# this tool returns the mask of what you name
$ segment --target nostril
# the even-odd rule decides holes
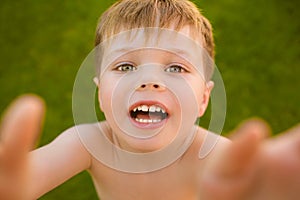
[[[158,84],[154,84],[153,87],[157,89],[158,87],[159,89],[159,85]]]
[[[143,90],[147,89],[152,90],[160,90],[164,88],[159,84],[149,83],[147,84],[141,84],[139,88],[139,89]]]

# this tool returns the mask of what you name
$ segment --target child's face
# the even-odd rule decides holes
[[[210,92],[212,88],[213,84],[204,80],[203,55],[203,49],[189,38],[189,28],[187,27],[177,32],[168,30],[154,29],[148,30],[140,29],[135,32],[133,38],[129,38],[129,31],[115,37],[111,40],[109,45],[106,44],[101,69],[99,89],[99,98],[100,106],[117,139],[120,146],[127,150],[135,152],[148,152],[158,150],[165,147],[177,138],[182,138],[189,134],[197,117],[202,116],[207,106]],[[150,38],[146,34],[150,32]],[[159,34],[156,30],[160,30]]]

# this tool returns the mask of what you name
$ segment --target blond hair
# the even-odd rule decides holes
[[[202,44],[210,56],[210,57],[214,59],[214,43],[211,24],[209,22],[200,12],[196,5],[187,0],[119,0],[108,9],[100,18],[96,32],[95,46],[98,45],[110,36],[117,34],[123,30],[129,30],[137,28],[159,27],[160,28],[169,28],[175,24],[175,30],[179,30],[184,26],[189,25],[193,30],[196,37],[201,39]]]

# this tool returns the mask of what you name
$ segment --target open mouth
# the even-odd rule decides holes
[[[142,104],[132,108],[130,111],[130,114],[131,118],[137,122],[145,124],[151,124],[158,123],[162,121],[168,117],[168,113],[166,111],[162,106],[156,105],[146,105]]]

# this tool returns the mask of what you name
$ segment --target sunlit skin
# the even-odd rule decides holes
[[[143,30],[138,30],[142,37],[136,37],[136,39],[128,41],[127,37],[115,37],[106,50],[107,53],[103,57],[107,57],[121,51],[119,55],[108,61],[103,64],[105,69],[95,81],[99,89],[99,96],[100,106],[105,114],[107,122],[115,133],[110,133],[109,137],[112,138],[110,134],[115,134],[116,138],[115,144],[120,146],[125,149],[134,152],[143,152],[159,150],[173,141],[177,134],[179,127],[182,122],[181,115],[181,104],[189,104],[189,100],[184,99],[184,102],[178,102],[177,95],[166,85],[170,81],[176,81],[175,78],[180,78],[187,82],[189,88],[194,94],[197,102],[195,109],[198,113],[192,121],[196,121],[196,117],[201,117],[204,113],[208,104],[210,92],[213,87],[213,82],[204,80],[204,73],[193,64],[197,62],[192,58],[195,53],[195,43],[182,49],[178,48],[174,53],[173,49],[181,44],[185,44],[187,39],[182,36],[189,36],[190,30],[187,25],[178,32],[178,36],[168,33],[163,32],[156,38],[153,36],[154,45],[158,41],[165,41],[168,37],[175,36],[173,40],[157,47],[152,47],[151,41],[147,43],[146,36],[143,36]],[[146,140],[142,140],[124,134],[115,120],[112,112],[111,103],[115,101],[125,108],[127,113],[126,117],[130,117],[130,109],[135,106],[144,105],[150,106],[155,105],[162,107],[167,113],[167,118],[158,123],[152,123],[144,124],[137,122],[133,119],[132,123],[143,128],[150,127],[154,128],[163,127],[159,134]],[[136,73],[143,69],[145,74],[153,74],[141,82],[140,85],[132,86],[131,90],[125,91],[131,93],[129,105],[126,99],[122,100],[112,97],[115,91],[115,87],[120,83],[125,75],[135,76],[141,78],[145,75]],[[172,78],[160,77],[156,68]],[[181,93],[184,94],[186,89],[179,83],[175,88],[181,88]],[[134,81],[130,79],[125,84],[130,84],[134,85]],[[143,116],[144,120],[150,116]]]
[[[127,173],[111,169],[93,157],[87,150],[79,138],[76,128],[71,128],[65,131],[50,144],[35,150],[29,153],[39,131],[41,124],[44,106],[40,98],[30,95],[18,99],[7,112],[3,119],[1,128],[0,159],[0,197],[7,199],[36,199],[78,173],[87,169],[91,174],[98,193],[102,200],[127,199],[167,199],[178,200],[187,199],[191,200],[206,199],[299,199],[300,191],[300,127],[298,126],[275,138],[265,139],[270,130],[267,125],[260,120],[251,120],[238,127],[230,141],[224,137],[220,137],[218,143],[209,155],[203,159],[199,159],[198,154],[206,134],[212,134],[198,126],[194,140],[186,152],[176,161],[162,169],[146,173]],[[181,122],[177,116],[180,112],[177,108],[178,102],[172,93],[162,85],[150,84],[140,85],[132,95],[133,102],[146,101],[159,99],[170,115],[164,123],[163,130],[160,134],[150,139],[143,140],[128,136],[122,133],[114,122],[110,110],[110,105],[105,103],[110,102],[113,86],[118,80],[118,74],[129,73],[136,67],[150,62],[159,64],[164,68],[166,73],[182,76],[190,85],[197,97],[198,107],[197,112],[199,116],[203,115],[207,106],[210,91],[213,87],[213,83],[206,82],[192,71],[188,73],[173,65],[176,56],[170,52],[152,49],[133,51],[125,55],[124,60],[117,61],[96,82],[99,87],[99,99],[101,107],[108,120],[100,123],[103,131],[113,143],[126,150],[133,152],[149,152],[165,147],[174,139],[174,131],[178,128],[173,125]],[[98,130],[96,124],[78,125],[79,129],[90,133]],[[124,61],[132,63],[121,66],[119,64]],[[184,34],[187,30],[181,30]]]
[[[113,89],[115,86],[125,73],[133,73],[137,70],[139,66],[142,66],[151,68],[151,65],[158,65],[167,73],[171,74],[171,76],[179,76],[188,81],[191,88],[198,97],[199,116],[201,116],[207,105],[209,94],[211,88],[207,88],[205,82],[192,66],[183,59],[172,53],[155,49],[148,49],[146,50],[139,50],[128,53],[116,60],[109,68],[101,78],[99,93],[101,101],[101,108],[106,114],[106,119],[115,132],[117,139],[116,143],[121,145],[122,148],[131,151],[154,151],[164,147],[174,139],[181,123],[180,112],[180,105],[173,93],[160,82],[154,83],[149,82],[149,83],[142,84],[133,92],[131,101],[137,105],[159,105],[165,109],[168,114],[168,118],[158,125],[164,126],[160,134],[147,140],[142,140],[122,134],[122,132],[114,122],[112,114],[110,112]],[[143,127],[141,123],[132,121],[135,125],[141,124],[141,132]],[[147,126],[154,126],[159,123],[151,123]],[[118,103],[123,103],[125,108],[127,103],[121,101]],[[187,101],[181,103],[188,103]],[[128,107],[128,114],[130,110]],[[212,82],[207,84],[212,84]],[[107,85],[110,87],[105,87]]]

